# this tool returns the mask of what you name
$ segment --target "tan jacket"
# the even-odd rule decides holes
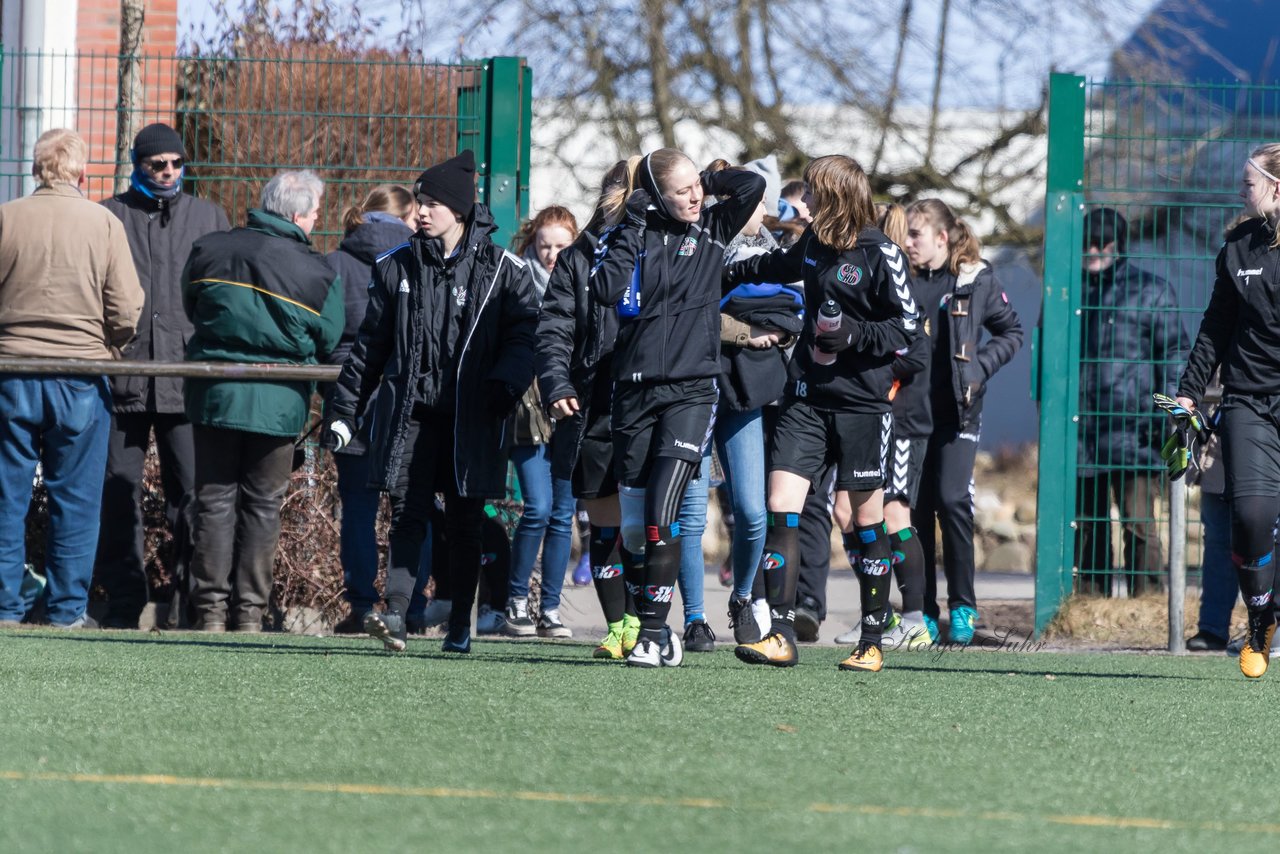
[[[108,359],[133,338],[143,308],[144,295],[135,270],[123,223],[105,208],[87,199],[70,183],[38,188],[32,195],[0,205],[0,356]]]

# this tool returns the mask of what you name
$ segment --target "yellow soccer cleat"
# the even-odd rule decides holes
[[[621,639],[621,650],[624,657],[629,655],[635,647],[638,641],[640,629],[640,622],[638,616],[630,614],[625,614],[623,620],[623,625]]]
[[[592,653],[594,659],[620,660],[624,657],[623,646],[624,621],[618,621],[608,626],[608,633]]]
[[[860,642],[857,648],[842,662],[838,666],[840,670],[877,672],[882,669],[884,661],[881,646],[868,642]]]
[[[1251,679],[1260,678],[1268,670],[1271,643],[1277,627],[1271,612],[1268,608],[1264,617],[1269,623],[1264,630],[1261,617],[1256,624],[1252,614],[1246,641],[1240,652],[1239,663],[1242,674]]]
[[[757,642],[735,646],[735,654],[741,661],[751,664],[766,664],[777,667],[790,667],[798,664],[798,652],[794,643],[780,633],[774,632]]]

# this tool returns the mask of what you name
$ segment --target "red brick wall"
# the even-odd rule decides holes
[[[77,71],[77,129],[90,144],[89,193],[94,199],[112,194],[116,141],[116,106],[118,98],[118,70],[116,58],[119,50],[120,0],[79,0],[77,25],[77,50],[81,55]],[[157,121],[173,124],[175,64],[173,59],[177,44],[177,0],[146,0],[143,44],[141,51],[143,57],[144,106],[136,127]]]

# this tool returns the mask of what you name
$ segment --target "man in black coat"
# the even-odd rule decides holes
[[[144,564],[144,528],[142,502],[143,465],[153,430],[159,457],[167,521],[171,529],[177,524],[181,499],[194,485],[193,429],[184,414],[183,379],[117,375],[112,381],[113,412],[101,515],[101,531],[97,559],[98,579],[109,596],[105,627],[136,629],[149,594]],[[123,360],[182,362],[192,327],[182,308],[181,275],[193,242],[207,233],[230,229],[226,214],[219,206],[183,193],[184,149],[181,137],[169,126],[156,122],[136,134],[132,150],[133,170],[130,189],[102,203],[123,222],[146,301],[135,340],[122,351]]]
[[[1076,563],[1080,572],[1080,592],[1110,595],[1112,566],[1110,516],[1111,501],[1117,503],[1122,527],[1123,563],[1130,594],[1157,590],[1166,566],[1154,512],[1154,499],[1161,487],[1163,465],[1157,453],[1163,430],[1163,417],[1152,408],[1152,393],[1174,394],[1176,372],[1189,348],[1173,290],[1165,280],[1134,265],[1126,259],[1128,226],[1123,216],[1111,208],[1098,208],[1087,214],[1084,232],[1084,289],[1081,331],[1081,420],[1078,441],[1077,511],[1078,529]]]
[[[370,612],[364,628],[392,651],[405,649],[405,616],[436,491],[445,494],[445,527],[454,597],[444,650],[463,653],[470,650],[470,619],[480,568],[485,499],[505,496],[507,456],[504,452],[504,422],[533,380],[538,301],[526,263],[495,245],[490,236],[496,229],[487,207],[475,203],[475,160],[469,150],[422,173],[413,189],[419,204],[419,230],[409,241],[375,261],[366,315],[337,383],[325,436],[326,445],[340,449],[359,430],[369,443],[372,486],[390,493],[392,508],[385,612]]]

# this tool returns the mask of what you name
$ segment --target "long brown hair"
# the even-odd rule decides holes
[[[414,209],[414,199],[411,193],[404,187],[392,184],[383,184],[373,187],[361,202],[350,206],[344,212],[342,218],[344,233],[348,234],[363,223],[364,214],[374,212],[386,212],[402,220]]]
[[[1255,163],[1272,176],[1280,176],[1280,143],[1270,143],[1258,146],[1251,152],[1250,157]],[[1280,248],[1280,229],[1275,229],[1270,248]],[[1263,178],[1274,183],[1273,179],[1263,175]]]
[[[901,247],[906,245],[908,230],[906,211],[902,205],[895,203],[876,203],[877,223],[881,231],[894,243]]]
[[[567,208],[557,205],[551,205],[539,211],[537,215],[525,223],[518,232],[516,238],[516,254],[522,255],[533,246],[538,230],[547,227],[559,226],[565,228],[571,234],[571,241],[578,236],[578,225],[575,217]]]
[[[814,234],[823,244],[841,251],[853,249],[861,231],[875,221],[870,184],[866,174],[856,160],[844,155],[828,155],[813,160],[804,168],[803,179],[809,186],[813,201],[810,210]]]
[[[600,193],[592,216],[584,230],[596,233],[620,222],[625,209],[626,200],[636,185],[636,171],[642,159],[640,155],[634,155],[624,160],[618,160],[602,177]]]
[[[952,210],[941,200],[933,198],[914,201],[906,210],[907,217],[920,216],[925,217],[936,231],[946,231],[948,238],[948,268],[953,275],[958,275],[961,266],[975,264],[981,261],[981,244],[965,221],[955,216]]]

